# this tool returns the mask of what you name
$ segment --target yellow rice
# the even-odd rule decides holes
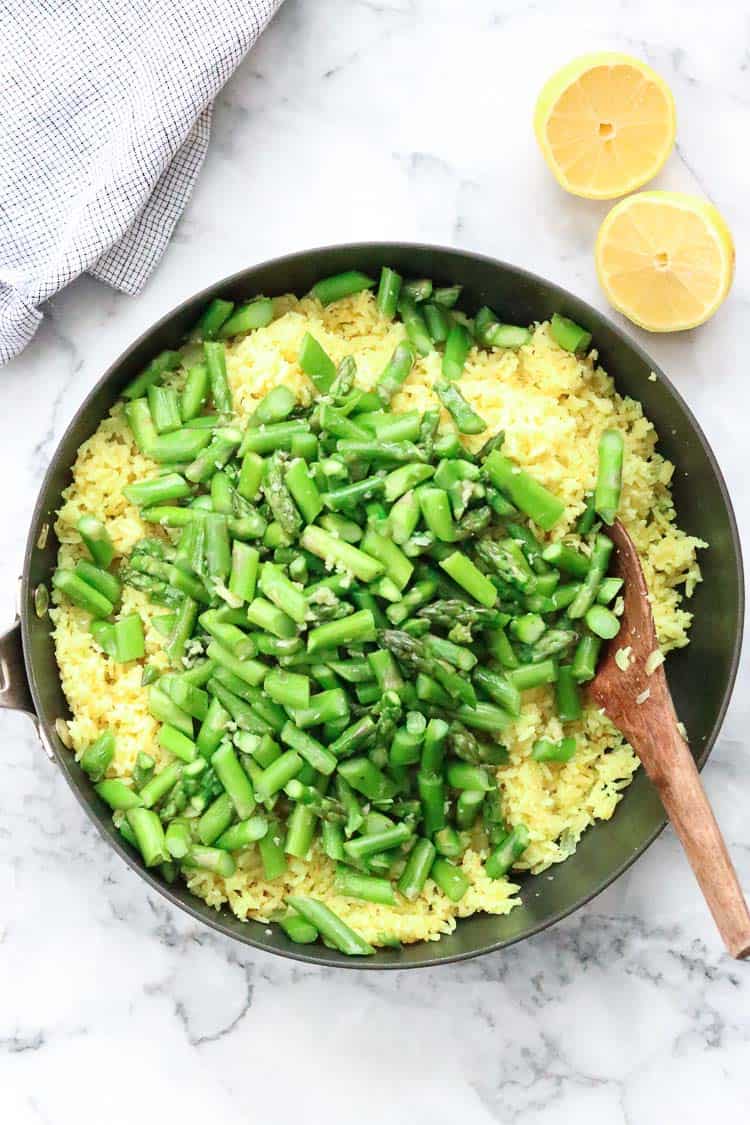
[[[616,426],[624,432],[626,449],[621,515],[641,554],[662,651],[686,645],[691,616],[680,604],[701,578],[695,550],[706,545],[677,528],[669,486],[674,467],[655,451],[657,436],[638,402],[616,395],[611,379],[596,363],[596,352],[582,360],[557,347],[546,323],[535,326],[531,342],[517,351],[471,351],[461,383],[462,393],[488,422],[489,432],[466,442],[477,449],[491,432],[505,430],[505,450],[566,503],[566,511],[551,537],[569,536],[596,475],[598,437],[605,426]],[[522,715],[507,734],[510,762],[498,770],[507,820],[527,825],[532,840],[517,868],[538,873],[572,854],[584,830],[595,821],[609,819],[638,765],[633,752],[602,714],[589,709],[575,728],[578,750],[567,765],[536,763],[529,755],[536,738],[562,736],[549,688],[526,694]],[[393,937],[405,942],[436,938],[455,929],[456,919],[480,910],[503,915],[518,905],[517,886],[507,879],[492,881],[484,874],[481,846],[477,841],[461,861],[472,887],[460,903],[452,904],[429,879],[420,900],[390,908],[343,898],[333,890],[333,864],[315,848],[306,861],[291,859],[287,873],[270,884],[264,879],[255,850],[239,855],[236,873],[228,879],[194,870],[185,873],[190,889],[217,909],[226,902],[240,918],[271,919],[291,891],[320,897],[371,942]],[[361,386],[371,388],[403,334],[403,325],[382,320],[371,295],[364,293],[323,308],[315,299],[276,299],[274,323],[234,342],[228,349],[228,371],[236,410],[244,418],[271,387],[282,382],[308,402],[313,389],[296,362],[302,337],[309,330],[335,361],[354,354]],[[91,640],[86,614],[57,598],[52,614],[63,687],[71,709],[69,736],[76,756],[108,726],[115,733],[117,750],[109,774],[128,779],[139,749],[165,760],[156,740],[158,724],[149,714],[139,664],[120,665],[109,660]],[[68,566],[82,553],[75,525],[83,513],[103,518],[119,553],[126,553],[141,536],[155,533],[122,494],[123,485],[152,474],[155,466],[136,450],[119,404],[78,452],[73,478],[57,520],[60,565]],[[439,355],[421,357],[393,405],[396,410],[435,407],[431,386],[439,373]],[[150,624],[151,607],[143,594],[125,587],[121,613],[139,611],[145,623],[148,659],[166,669],[162,637]]]

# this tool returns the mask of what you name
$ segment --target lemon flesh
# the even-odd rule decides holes
[[[543,155],[558,183],[569,192],[586,198],[599,199],[615,198],[637,189],[650,180],[662,167],[674,145],[676,122],[674,99],[668,86],[660,76],[641,60],[619,53],[604,52],[582,56],[569,63],[550,78],[538,97],[534,118],[535,133]]]
[[[713,315],[727,296],[733,279],[735,254],[731,232],[718,210],[704,199],[683,193],[651,191],[634,194],[615,205],[603,221],[597,237],[595,257],[599,281],[610,303],[638,326],[652,332],[671,332],[697,327]]]

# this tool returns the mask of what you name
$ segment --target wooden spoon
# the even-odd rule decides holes
[[[619,636],[610,643],[588,692],[627,739],[657,790],[669,818],[679,838],[729,953],[737,959],[750,956],[750,912],[687,743],[681,734],[663,665],[646,674],[646,663],[650,654],[658,648],[646,583],[635,546],[622,524],[618,521],[606,530],[615,545],[613,572],[624,580],[624,611]],[[616,649],[631,648],[629,668],[623,672],[614,660]]]

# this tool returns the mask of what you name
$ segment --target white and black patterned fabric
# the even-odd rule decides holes
[[[43,316],[38,307],[84,271],[130,294],[138,292],[163,252],[192,189],[208,147],[212,100],[265,27],[282,0],[0,0],[0,364],[8,361],[28,343]]]

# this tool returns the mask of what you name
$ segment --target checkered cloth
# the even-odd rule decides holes
[[[280,5],[281,0],[0,0],[0,364],[8,361],[28,344],[43,316],[37,307],[85,271],[127,293],[138,293],[163,252],[189,196],[207,150],[212,101]]]

